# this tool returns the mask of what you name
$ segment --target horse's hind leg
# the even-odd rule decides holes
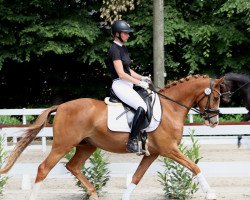
[[[46,159],[39,165],[37,174],[34,186],[33,187],[29,200],[35,200],[38,192],[40,188],[42,181],[46,178],[48,174],[51,170],[60,160],[62,158],[70,151],[70,147],[69,149],[57,148],[52,148],[51,152],[50,153]]]
[[[208,183],[205,178],[201,172],[200,168],[192,161],[185,156],[178,148],[177,145],[176,147],[171,150],[173,151],[169,151],[165,156],[177,162],[186,167],[196,175],[197,180],[199,183],[203,191],[206,195],[206,199],[210,200],[214,200],[216,199],[216,195],[215,194],[211,189]]]
[[[130,184],[127,188],[124,194],[123,195],[122,200],[129,200],[132,193],[136,187],[136,186],[140,181],[147,170],[153,162],[158,156],[158,154],[153,154],[155,155],[145,156],[144,156],[139,165],[137,169],[132,178],[132,182]]]
[[[87,190],[87,192],[90,196],[89,200],[98,200],[98,196],[95,188],[87,179],[82,173],[81,170],[82,166],[89,157],[93,154],[96,149],[96,147],[87,144],[77,145],[75,155],[73,156],[67,164],[66,167],[81,183]]]

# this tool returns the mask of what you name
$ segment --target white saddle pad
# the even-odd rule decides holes
[[[132,130],[131,129],[128,124],[127,115],[127,113],[124,113],[125,110],[121,103],[115,104],[117,103],[113,104],[112,103],[107,105],[108,107],[108,128],[113,131],[125,132],[129,132]],[[150,125],[146,128],[144,129],[146,132],[150,132],[155,130],[158,127],[161,120],[162,113],[161,108],[160,101],[158,95],[154,93],[152,93],[152,97],[155,98],[155,103],[154,103],[152,120],[151,121]],[[130,111],[128,111],[132,118],[133,117],[133,113]],[[107,102],[107,100],[104,101]],[[152,101],[153,103],[154,101],[154,100]]]

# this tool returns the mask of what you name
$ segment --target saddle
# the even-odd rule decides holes
[[[153,108],[154,104],[152,96],[148,91],[138,86],[134,86],[134,90],[140,95],[145,102],[147,106],[147,110],[145,119],[143,123],[143,126],[144,128],[148,127],[151,121],[153,114]],[[123,105],[124,109],[124,112],[120,115],[127,114],[128,124],[130,128],[132,125],[132,120],[128,120],[132,118],[129,116],[131,113],[127,111],[131,111],[133,113],[133,117],[136,110],[125,103],[118,98],[112,89],[110,89],[110,95],[109,102],[114,103],[120,103]],[[155,102],[155,99],[154,100]]]
[[[135,91],[140,95],[145,102],[147,106],[147,110],[146,114],[145,119],[142,125],[143,129],[144,129],[150,125],[153,114],[153,108],[155,101],[156,98],[153,99],[151,93],[144,89],[140,87],[136,86],[134,86]],[[127,122],[129,127],[131,127],[133,122],[133,118],[135,114],[136,110],[125,103],[118,98],[112,89],[110,91],[110,97],[107,103],[107,99],[105,99],[105,101],[108,105],[113,104],[120,104],[124,107],[124,111],[116,118],[117,120],[125,114],[126,114]],[[145,155],[149,156],[150,154],[148,150],[148,144],[147,146],[148,140],[147,133],[145,130],[141,130],[139,134],[138,135],[138,142],[139,150],[136,155]]]
[[[149,92],[145,90],[140,87],[135,87],[135,89],[138,93],[144,100],[147,106],[147,111],[145,119],[143,126],[144,128],[140,131],[138,141],[139,149],[142,151],[136,155],[143,155],[141,154],[150,155],[149,151],[147,149],[147,144],[148,140],[147,137],[147,133],[156,130],[160,123],[162,115],[162,111],[159,96],[153,92]],[[131,131],[131,127],[133,122],[133,118],[136,111],[132,108],[123,102],[117,97],[112,89],[110,91],[110,97],[106,97],[104,101],[107,105],[108,109],[107,124],[108,128],[115,133],[117,130],[120,134],[122,132],[126,133]]]

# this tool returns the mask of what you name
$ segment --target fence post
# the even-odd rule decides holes
[[[42,137],[42,151],[45,152],[46,152],[46,145],[47,147],[46,141],[46,137]]]
[[[25,114],[25,109],[27,108],[23,108],[23,113],[22,118],[23,124],[27,124],[26,114],[25,116],[24,112]]]
[[[193,114],[189,114],[189,123],[193,123]]]

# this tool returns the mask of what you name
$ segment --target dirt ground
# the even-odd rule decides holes
[[[250,176],[245,177],[207,177],[207,180],[216,193],[219,200],[250,200]],[[68,177],[62,178],[46,178],[39,193],[38,200],[81,200],[82,193],[77,186],[75,186],[76,181],[72,178]],[[202,158],[201,162],[235,162],[250,161],[250,149],[243,145],[239,150],[236,145],[202,145],[200,151]],[[163,188],[159,183],[157,175],[145,175],[145,176],[137,187],[132,196],[131,200],[162,200],[167,199],[164,195]],[[14,177],[9,179],[8,183],[5,188],[3,196],[0,197],[1,200],[17,200],[15,199],[24,200],[29,199],[30,190],[21,190],[21,177]],[[126,181],[125,177],[112,177],[104,189],[104,193],[100,196],[100,200],[120,200],[125,189]],[[115,162],[127,163],[128,162],[139,163],[141,157],[131,154],[116,154],[105,152],[105,157],[110,163]],[[46,153],[36,150],[28,151],[19,158],[17,162],[19,163],[40,162],[49,154],[49,149]],[[197,200],[204,199],[204,195],[199,190],[191,200]]]

